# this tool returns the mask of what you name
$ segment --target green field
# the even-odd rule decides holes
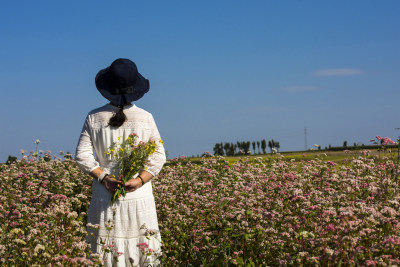
[[[285,161],[294,161],[296,162],[304,160],[312,160],[317,158],[322,160],[331,161],[338,163],[345,163],[348,159],[361,156],[365,156],[361,152],[366,150],[354,150],[334,151],[314,150],[309,151],[298,151],[282,152],[274,154],[268,153],[270,154],[243,155],[230,157],[224,155],[224,159],[228,161],[231,164],[243,159],[247,158],[251,161],[253,161],[257,158],[261,158],[264,160],[279,159]],[[396,148],[394,149],[388,149],[384,150],[380,149],[367,150],[371,153],[367,157],[377,156],[379,160],[379,158],[388,157],[398,157],[398,149]],[[201,157],[188,157],[187,160],[189,160],[193,163],[201,163]]]

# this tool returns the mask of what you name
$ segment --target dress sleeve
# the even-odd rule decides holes
[[[153,116],[151,115],[150,119],[151,131],[150,140],[156,141],[157,145],[156,146],[156,151],[149,157],[149,161],[148,162],[145,166],[145,170],[152,174],[154,176],[156,176],[161,170],[163,166],[166,161],[166,157],[165,150],[163,144],[159,142],[161,138],[157,127],[154,120]]]
[[[89,173],[98,167],[99,167],[99,163],[96,160],[93,153],[93,145],[90,133],[89,118],[89,116],[87,116],[83,127],[80,136],[76,150],[75,158],[77,163],[82,170],[87,173]]]

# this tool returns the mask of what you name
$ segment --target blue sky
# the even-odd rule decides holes
[[[369,143],[369,139],[377,135],[396,138],[400,132],[394,128],[399,127],[400,41],[400,2],[396,0],[376,1],[302,1],[133,1],[35,1],[10,1],[2,3],[0,11],[0,81],[1,99],[0,162],[4,162],[8,155],[19,155],[20,149],[34,150],[36,138],[41,141],[39,149],[50,150],[56,154],[60,150],[74,152],[86,114],[91,110],[108,102],[96,90],[94,80],[96,73],[117,58],[128,58],[136,62],[141,73],[150,80],[151,90],[136,105],[152,112],[170,157],[182,155],[191,156],[211,151],[216,142],[256,141],[263,139],[280,141],[281,150],[304,150],[304,127],[308,132],[308,145],[339,146],[343,141]]]

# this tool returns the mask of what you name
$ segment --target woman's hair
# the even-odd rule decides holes
[[[126,120],[126,116],[123,111],[123,107],[121,106],[119,106],[119,111],[112,116],[109,121],[109,126],[116,127],[120,127]]]

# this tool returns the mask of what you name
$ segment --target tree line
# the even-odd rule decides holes
[[[227,156],[231,156],[251,154],[251,147],[253,151],[252,155],[253,154],[267,154],[266,149],[269,148],[271,153],[279,152],[280,145],[279,142],[272,139],[267,142],[264,138],[263,140],[259,141],[237,141],[236,143],[226,142],[216,143],[213,149],[215,155]]]

